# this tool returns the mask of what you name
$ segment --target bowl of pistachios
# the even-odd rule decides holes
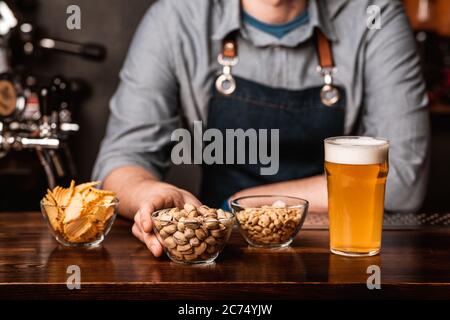
[[[176,263],[191,264],[211,263],[217,258],[225,246],[230,236],[235,220],[234,214],[220,209],[215,209],[204,206],[196,207],[190,204],[185,204],[183,208],[173,208],[156,211],[152,214],[153,230],[158,240],[162,245],[167,256]]]

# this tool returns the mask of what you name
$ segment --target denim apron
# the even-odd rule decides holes
[[[292,90],[273,88],[235,76],[236,89],[230,94],[223,94],[213,85],[211,98],[209,102],[208,111],[207,127],[220,130],[225,140],[225,129],[267,129],[268,133],[267,144],[270,148],[270,129],[279,129],[279,171],[273,175],[261,175],[260,169],[269,166],[260,164],[231,164],[221,164],[203,165],[203,178],[201,188],[201,198],[204,204],[214,207],[221,207],[226,200],[235,193],[244,189],[260,185],[304,178],[323,173],[324,161],[324,151],[323,142],[325,138],[343,135],[346,100],[345,93],[342,88],[336,87],[341,97],[332,107],[324,105],[321,99],[322,87],[315,87],[302,90]],[[235,157],[238,152],[246,152],[246,163],[248,163],[248,141],[246,141],[246,150],[234,150]]]

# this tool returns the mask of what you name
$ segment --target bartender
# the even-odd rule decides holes
[[[260,194],[289,195],[309,199],[311,212],[327,211],[326,179],[323,174],[323,141],[326,137],[344,135],[376,136],[390,140],[390,168],[386,196],[386,209],[399,212],[418,210],[424,198],[428,168],[429,126],[426,94],[414,38],[400,1],[297,0],[197,0],[193,1],[161,0],[155,3],[146,14],[135,36],[120,75],[121,82],[110,104],[111,113],[106,134],[93,173],[94,178],[103,181],[104,187],[116,191],[120,200],[120,214],[135,220],[132,231],[156,256],[162,255],[162,249],[152,232],[150,214],[155,210],[190,203],[196,205],[205,204],[216,207],[233,197]],[[172,132],[181,127],[192,129],[194,121],[201,121],[205,129],[213,128],[224,134],[228,129],[278,129],[279,169],[273,175],[260,175],[261,164],[220,164],[204,165],[201,193],[198,198],[186,190],[163,182],[164,174],[171,162]],[[379,24],[371,23],[367,8],[372,5],[381,13]]]

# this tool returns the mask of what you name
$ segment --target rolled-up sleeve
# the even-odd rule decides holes
[[[361,117],[361,134],[382,137],[390,140],[390,150],[389,157],[390,169],[388,177],[385,206],[387,211],[411,212],[419,209],[425,197],[429,163],[429,146],[430,136],[428,102],[415,41],[406,16],[399,1],[388,1],[382,9],[382,29],[368,31],[366,41],[364,81],[365,81],[364,106]]]
[[[93,179],[102,180],[113,170],[123,166],[141,166],[160,178],[169,165],[169,150],[171,132],[179,126],[177,82],[173,66],[173,44],[175,26],[167,22],[171,17],[170,2],[166,1],[158,1],[145,15],[133,39],[127,58],[120,74],[120,84],[110,103],[110,115],[106,133],[99,152],[93,172]]]

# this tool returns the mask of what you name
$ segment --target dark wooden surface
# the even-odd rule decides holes
[[[130,222],[117,220],[112,231],[100,248],[88,249],[63,248],[56,243],[39,213],[0,213],[0,299],[33,299],[55,298],[60,299],[233,299],[237,298],[254,299],[276,299],[375,298],[435,298],[450,299],[450,228],[424,228],[417,230],[386,230],[383,235],[383,250],[380,256],[365,258],[345,258],[330,254],[328,250],[328,231],[305,229],[301,231],[291,248],[275,250],[249,248],[235,229],[226,248],[214,264],[203,266],[185,266],[172,263],[166,257],[159,259],[152,257],[148,250],[130,235]],[[381,269],[381,290],[367,290],[366,281],[368,276],[366,272],[368,265],[379,265]],[[69,265],[78,265],[81,269],[81,290],[68,290],[66,286],[67,275],[66,270]]]

